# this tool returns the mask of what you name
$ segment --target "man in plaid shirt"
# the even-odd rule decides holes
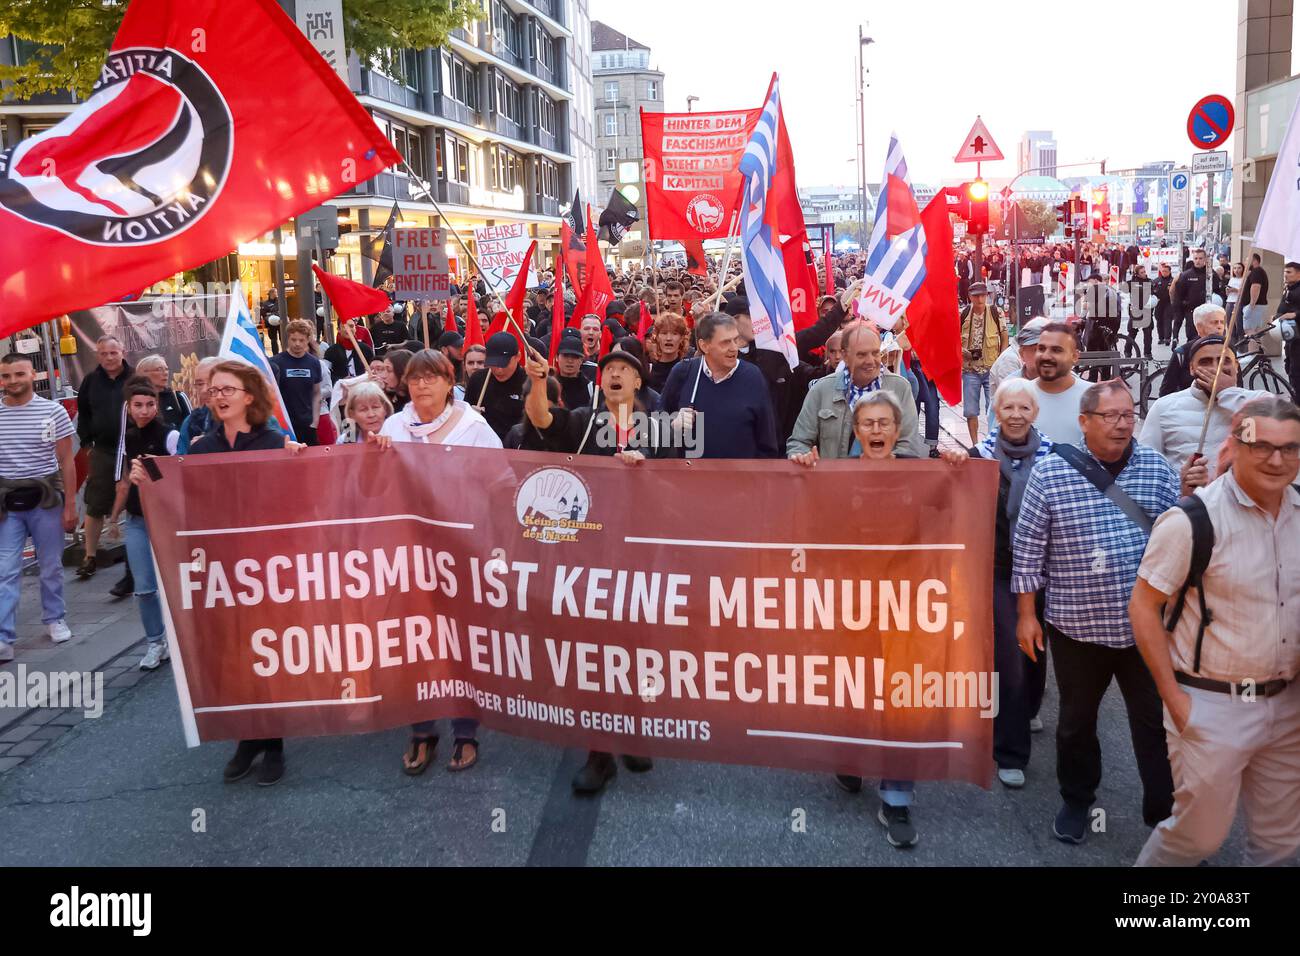
[[[1046,630],[1060,695],[1057,771],[1063,803],[1052,828],[1062,842],[1082,843],[1102,772],[1100,747],[1096,731],[1098,708],[1113,678],[1117,680],[1126,705],[1143,791],[1143,819],[1152,827],[1172,813],[1173,786],[1163,727],[1162,704],[1154,682],[1137,649],[1127,608],[1153,521],[1179,500],[1179,476],[1157,452],[1133,440],[1135,417],[1133,399],[1124,383],[1112,379],[1089,388],[1080,401],[1080,423],[1084,436],[1082,463],[1103,486],[1114,483],[1107,494],[1062,455],[1061,446],[1035,467],[1026,489],[1013,544],[1012,591],[1019,595],[1018,640],[1023,651],[1034,661],[1044,648],[1043,634],[1034,611],[1035,594],[1046,590]]]

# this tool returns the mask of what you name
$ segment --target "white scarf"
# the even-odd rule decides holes
[[[436,433],[447,423],[454,411],[457,403],[454,399],[448,401],[445,410],[430,423],[420,423],[416,418],[416,412],[413,404],[408,404],[401,414],[401,421],[408,433],[414,441],[427,443],[432,435]]]

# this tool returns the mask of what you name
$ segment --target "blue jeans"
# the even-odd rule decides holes
[[[42,621],[47,624],[63,619],[66,611],[63,593],[62,555],[65,543],[61,505],[45,509],[39,508],[24,512],[8,511],[0,525],[0,640],[11,645],[16,641],[16,617],[20,594],[20,579],[22,567],[22,553],[28,536],[32,538],[40,571],[40,581],[43,613]]]
[[[475,739],[479,721],[473,718],[453,718],[451,722],[453,737],[457,739]],[[419,736],[432,736],[437,734],[437,720],[419,722],[411,725],[412,734]]]
[[[145,518],[127,513],[125,539],[128,560],[135,585],[134,591],[146,638],[151,644],[165,640],[165,629],[155,573],[153,557]]]
[[[962,372],[963,392],[963,413],[966,418],[978,418],[981,411],[981,393],[983,396],[984,407],[991,410],[989,371],[979,372],[967,370]]]

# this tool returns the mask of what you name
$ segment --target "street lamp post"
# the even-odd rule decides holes
[[[867,189],[867,169],[865,159],[865,76],[867,72],[864,62],[864,48],[873,43],[873,38],[864,36],[862,26],[859,24],[858,71],[858,126],[859,130],[858,147],[859,159],[858,163],[859,181],[859,223],[860,227],[859,238],[864,248],[866,244],[866,211]]]
[[[693,104],[699,100],[699,97],[694,95],[688,95],[686,98],[688,113],[693,112]]]

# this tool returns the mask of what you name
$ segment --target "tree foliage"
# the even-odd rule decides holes
[[[116,0],[4,0],[0,5],[0,36],[11,34],[19,40],[26,62],[18,66],[0,66],[0,83],[5,83],[7,98],[21,99],[70,89],[83,98],[89,94],[128,4]],[[343,0],[346,45],[365,63],[376,61],[390,67],[392,51],[408,48],[419,49],[444,45],[450,32],[484,16],[479,0]]]
[[[1056,217],[1056,210],[1052,205],[1038,200],[1027,199],[1018,201],[1024,215],[1033,228],[1033,234],[1037,235],[1050,236],[1056,232],[1059,226]]]

